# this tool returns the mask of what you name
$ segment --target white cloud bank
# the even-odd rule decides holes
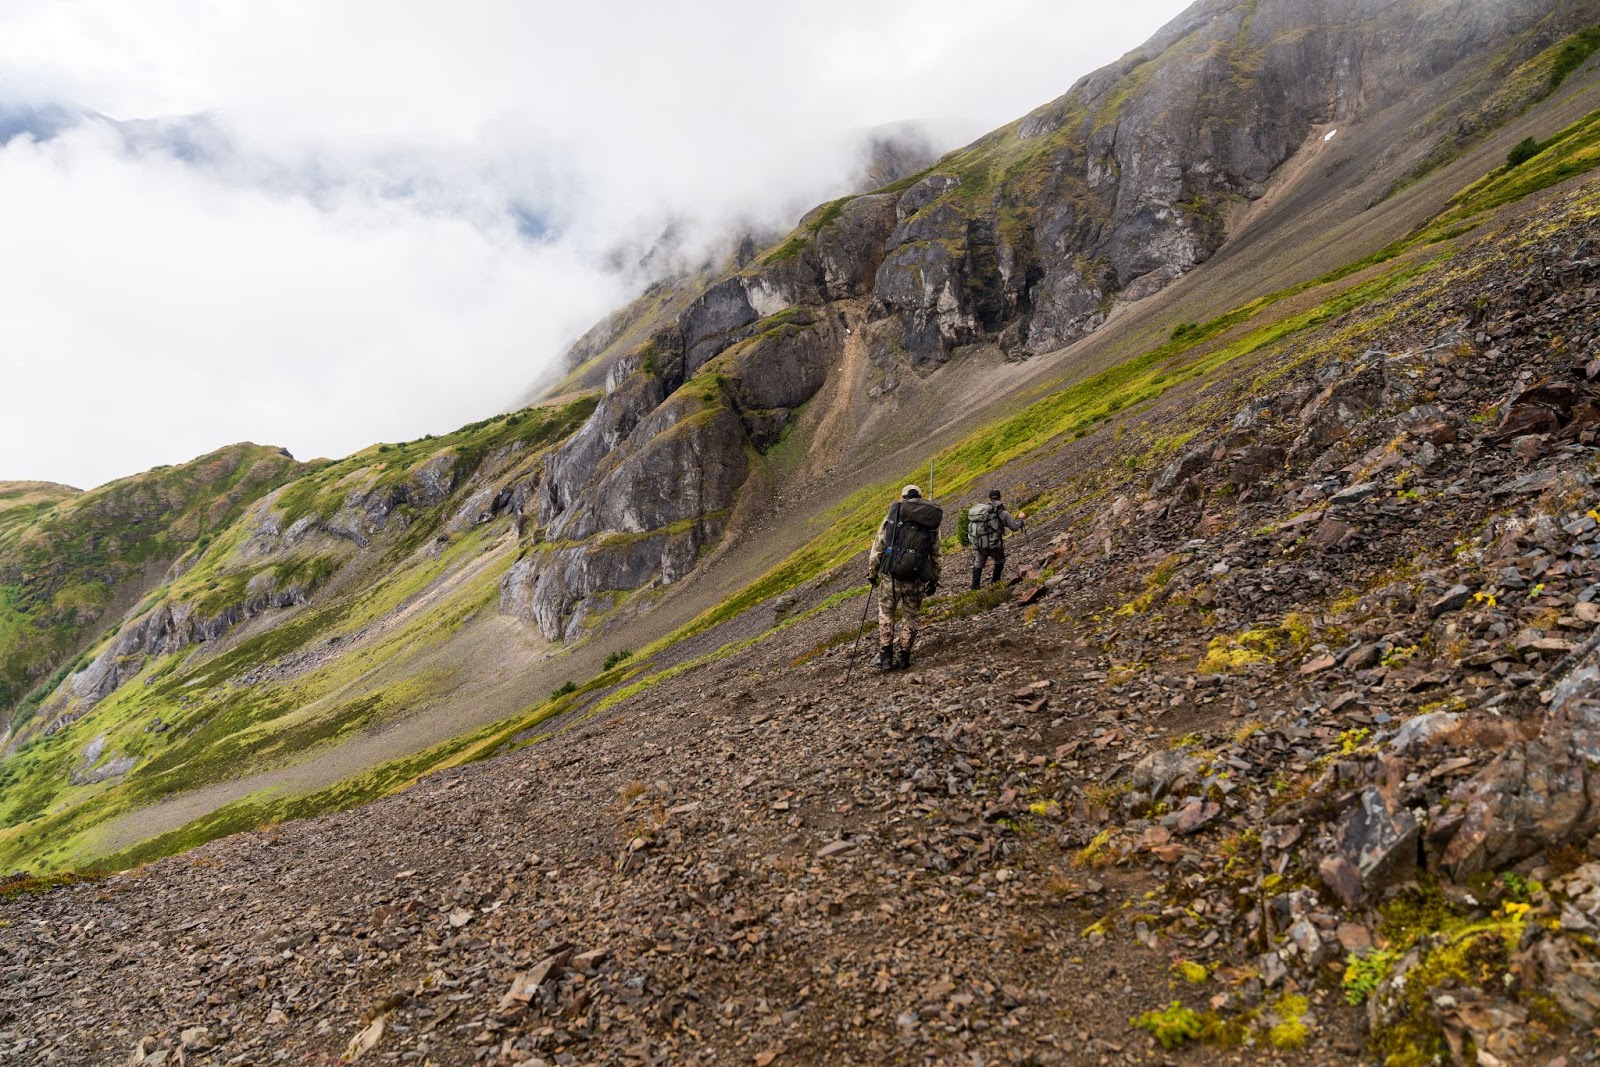
[[[0,106],[62,104],[126,121],[188,114],[209,151],[196,163],[160,146],[134,150],[110,124],[92,121],[46,141],[17,137],[0,154],[0,475],[89,485],[246,439],[287,446],[299,456],[341,455],[370,443],[444,431],[502,408],[580,331],[630,294],[603,261],[621,241],[648,241],[670,219],[688,219],[702,236],[747,219],[779,224],[835,187],[851,170],[859,129],[903,119],[933,120],[973,136],[1060,94],[1080,75],[1139,43],[1182,6],[1172,0],[1127,0],[1114,13],[1048,0],[878,2],[551,5],[492,0],[447,5],[393,2],[85,2],[10,0],[0,11]],[[518,227],[520,209],[549,228],[537,241]]]

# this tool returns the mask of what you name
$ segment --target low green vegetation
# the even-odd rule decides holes
[[[1539,141],[1530,135],[1516,144],[1507,155],[1507,168],[1514,168],[1536,155],[1540,150]]]
[[[88,663],[88,657],[81,653],[78,657],[62,663],[51,675],[39,683],[14,706],[11,723],[13,733],[20,732],[31,720],[44,700],[71,674],[83,668]]]
[[[1129,1026],[1149,1032],[1164,1049],[1172,1050],[1191,1043],[1226,1048],[1255,1042],[1280,1051],[1291,1051],[1303,1048],[1310,1037],[1311,1029],[1307,1021],[1310,1005],[1308,998],[1300,994],[1283,994],[1269,1005],[1260,1005],[1235,1015],[1225,1016],[1214,1010],[1199,1011],[1173,999],[1165,1008],[1148,1011],[1129,1020]],[[1180,960],[1173,970],[1183,965],[1181,977],[1192,983],[1204,981],[1208,973],[1204,966]]]
[[[797,258],[821,231],[836,221],[842,214],[845,207],[854,197],[847,196],[827,203],[813,213],[814,217],[803,221],[801,227],[783,241],[766,252],[759,260],[760,265],[770,265],[788,261]]]
[[[767,265],[787,261],[798,257],[805,248],[808,242],[807,238],[802,235],[794,235],[764,255],[760,263]]]
[[[845,207],[854,197],[846,196],[827,203],[806,226],[807,231],[813,236],[818,235],[821,231],[834,223],[842,214]]]
[[[1201,1040],[1207,1030],[1208,1021],[1202,1014],[1174,999],[1165,1009],[1148,1011],[1130,1021],[1130,1026],[1148,1031],[1164,1049],[1175,1049],[1190,1041]]]
[[[1491,173],[1455,196],[1449,208],[1429,228],[1434,232],[1590,171],[1600,164],[1600,110],[1596,110],[1542,142],[1529,138],[1518,144],[1509,155],[1507,166]]]
[[[1259,625],[1234,635],[1214,638],[1209,642],[1207,654],[1196,667],[1197,672],[1203,674],[1224,674],[1236,672],[1254,665],[1275,661],[1304,648],[1310,637],[1309,619],[1298,613],[1291,613],[1278,625]]]
[[[1573,72],[1600,48],[1600,24],[1571,35],[1556,46],[1550,67],[1549,86],[1552,91],[1560,86],[1567,76]]]
[[[1279,998],[1272,1010],[1273,1018],[1267,1030],[1267,1042],[1273,1049],[1292,1050],[1303,1048],[1309,1036],[1309,1028],[1304,1020],[1310,1005],[1307,997],[1297,994],[1288,994]]]
[[[93,883],[108,877],[111,872],[97,869],[88,869],[43,876],[20,875],[0,879],[0,901],[10,900],[27,894],[48,892],[65,886]]]
[[[980,586],[978,590],[965,590],[925,601],[924,610],[925,616],[931,620],[941,620],[974,616],[988,612],[1012,599],[1012,589],[1006,582],[992,582]]]
[[[1346,966],[1341,984],[1346,1001],[1353,1006],[1361,1006],[1374,994],[1398,957],[1398,953],[1388,949],[1369,949],[1363,952],[1352,953],[1347,957]]]
[[[1420,957],[1407,971],[1381,1026],[1372,1033],[1373,1045],[1388,1067],[1422,1067],[1448,1058],[1448,1045],[1433,1008],[1435,999],[1452,991],[1470,991],[1494,988],[1529,998],[1538,992],[1516,983],[1510,964],[1530,921],[1528,905],[1508,902],[1487,917],[1474,919],[1451,913],[1437,922],[1411,928],[1396,948],[1420,946]],[[1393,959],[1372,965],[1374,974],[1361,980],[1381,983],[1392,970]]]

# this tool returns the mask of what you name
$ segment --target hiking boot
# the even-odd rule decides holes
[[[904,670],[909,668],[911,663],[911,656],[909,648],[896,650],[895,657],[894,668],[900,670]]]
[[[880,647],[877,656],[873,662],[873,666],[880,670],[885,671],[893,669],[894,663],[893,650],[892,646],[886,645]]]

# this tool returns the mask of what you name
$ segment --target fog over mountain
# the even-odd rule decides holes
[[[1139,0],[1107,15],[1025,0],[979,11],[956,3],[786,4],[758,12],[724,1],[670,9],[639,4],[580,12],[489,1],[446,10],[420,4],[211,6],[15,3],[0,14],[0,237],[10,252],[0,270],[5,392],[15,403],[0,428],[0,475],[90,485],[243,438],[282,444],[302,456],[343,454],[369,443],[443,431],[501,408],[570,340],[647,280],[626,267],[669,226],[691,257],[740,227],[780,227],[858,175],[871,129],[914,119],[942,151],[1025,110],[1140,41],[1181,6],[1171,0]]]

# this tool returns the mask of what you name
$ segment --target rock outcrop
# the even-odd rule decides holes
[[[88,712],[94,705],[141,672],[150,659],[197,644],[218,640],[234,627],[269,610],[287,608],[307,603],[314,586],[308,582],[280,583],[271,569],[260,572],[249,581],[244,599],[211,612],[195,602],[163,601],[130,623],[81,670],[72,674],[54,702],[61,707],[74,700],[72,714],[54,717],[46,731],[51,733]]]
[[[843,328],[828,302],[864,296],[871,288],[878,252],[894,222],[894,197],[877,194],[818,209],[814,237],[790,255],[775,255],[708,288],[668,326],[610,368],[604,396],[586,425],[551,456],[540,491],[538,513],[541,541],[508,575],[502,587],[502,609],[536,624],[549,639],[574,637],[619,595],[656,581],[669,583],[683,576],[717,536],[749,472],[749,454],[777,443],[794,410],[816,395],[843,350]]]

